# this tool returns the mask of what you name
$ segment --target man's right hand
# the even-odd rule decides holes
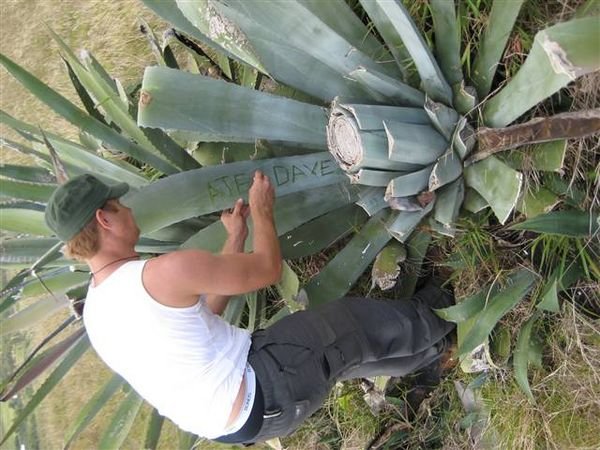
[[[271,218],[273,213],[273,207],[275,196],[274,188],[271,183],[268,176],[257,170],[254,175],[252,185],[249,191],[249,201],[250,211],[253,217],[266,217]]]

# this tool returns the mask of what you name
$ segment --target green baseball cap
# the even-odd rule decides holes
[[[125,182],[114,185],[108,185],[92,175],[84,174],[70,180],[56,189],[49,199],[45,212],[45,220],[47,224],[64,243],[76,236],[94,216],[97,209],[101,208],[108,200],[118,198],[125,194],[130,188]]]

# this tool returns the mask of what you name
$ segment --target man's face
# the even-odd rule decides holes
[[[120,203],[119,199],[112,199],[107,201],[108,210],[105,209],[106,213],[110,214],[115,226],[114,231],[119,235],[127,239],[131,239],[133,243],[137,243],[140,233],[139,227],[137,225],[131,209]]]

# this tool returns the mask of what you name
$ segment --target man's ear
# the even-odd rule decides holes
[[[107,213],[102,209],[97,209],[95,215],[96,220],[98,225],[102,228],[107,229],[110,227],[110,222]]]

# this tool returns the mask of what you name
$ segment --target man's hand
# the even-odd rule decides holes
[[[249,204],[251,213],[254,219],[258,217],[272,219],[273,211],[273,206],[275,198],[274,189],[268,177],[261,172],[257,170],[254,175],[253,182],[249,192]]]
[[[247,219],[250,213],[250,209],[248,205],[245,205],[243,199],[238,199],[232,209],[223,211],[221,216],[221,220],[228,234],[228,238],[238,242],[242,244],[242,248],[245,241],[248,235]]]

